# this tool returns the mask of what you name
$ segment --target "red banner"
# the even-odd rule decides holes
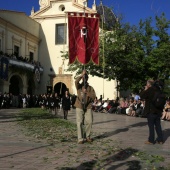
[[[91,61],[98,65],[99,63],[99,15],[97,14],[85,14],[85,15],[82,13],[68,13],[68,17],[69,37],[69,63],[71,64],[76,61],[76,58],[80,63],[85,64],[89,63]]]

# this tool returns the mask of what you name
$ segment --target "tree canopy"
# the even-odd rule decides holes
[[[146,20],[140,20],[139,25],[132,25],[132,26],[128,23],[123,23],[121,19],[113,25],[111,30],[104,30],[104,34],[100,36],[100,53],[99,57],[100,63],[98,66],[93,64],[94,63],[89,63],[86,68],[92,76],[102,77],[109,80],[117,80],[119,83],[118,90],[125,90],[129,89],[133,92],[136,92],[143,87],[148,79],[163,79],[169,82],[170,76],[170,21],[166,19],[165,15],[161,13],[161,16],[157,16],[153,19],[148,17]],[[68,71],[76,72],[78,75],[81,71],[83,66],[77,62],[68,67]],[[63,55],[63,57],[68,58],[68,55]],[[170,92],[167,90],[168,96]]]

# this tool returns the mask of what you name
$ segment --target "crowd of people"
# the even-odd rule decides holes
[[[72,99],[67,90],[66,90],[65,94],[62,97],[57,94],[58,93],[44,94],[36,95],[24,94],[20,94],[17,96],[15,96],[11,93],[3,93],[5,94],[0,93],[0,108],[3,109],[8,109],[13,107],[20,108],[26,108],[39,107],[43,109],[49,110],[49,112],[53,112],[54,110],[54,114],[57,115],[58,113],[58,109],[63,109],[64,117],[64,119],[67,119],[68,111],[69,110],[70,110],[71,105],[74,105],[75,101],[74,97],[72,97]]]
[[[68,100],[64,100],[68,98],[59,96],[57,93],[51,94],[29,95],[31,94],[19,94],[18,96],[14,96],[10,93],[3,93],[5,94],[0,93],[0,108],[5,108],[7,109],[12,107],[23,108],[40,107],[43,109],[51,110],[52,111],[54,110],[56,115],[57,114],[57,110],[67,106],[67,109],[65,109],[64,114],[64,118],[67,119],[68,111],[72,106],[73,110],[75,108],[74,104],[76,99],[75,95],[71,96],[67,93],[69,92],[67,90],[66,93],[69,97]],[[95,99],[92,103],[92,109],[94,112],[98,112],[112,114],[123,114],[128,116],[141,117],[145,117],[144,113],[143,112],[145,105],[145,101],[139,98],[133,97],[129,97],[131,98],[123,98],[112,100],[108,100],[110,99],[104,100],[95,98]],[[168,98],[164,107],[162,115],[162,121],[166,120],[170,121],[170,99]]]
[[[6,57],[10,59],[16,60],[28,63],[39,67],[42,67],[40,62],[38,61],[36,61],[32,59],[27,57],[19,56],[12,54],[7,54],[6,52],[4,55],[2,51],[0,51],[0,57]]]
[[[123,98],[112,100],[106,99],[108,100],[103,100],[95,98],[95,99],[92,105],[92,108],[94,112],[98,112],[112,114],[112,113],[119,114],[123,114],[129,116],[139,117],[143,117],[147,116],[143,113],[145,105],[145,100],[140,99],[140,97],[134,97],[136,96],[128,98]],[[162,121],[165,120],[166,120],[170,121],[170,99],[168,98],[167,97],[166,103],[163,110],[162,115]]]

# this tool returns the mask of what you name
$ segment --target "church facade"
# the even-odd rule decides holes
[[[63,59],[61,56],[63,51],[68,51],[68,23],[67,12],[79,12],[96,13],[96,6],[95,1],[91,8],[88,7],[87,1],[77,0],[39,0],[40,9],[35,12],[33,8],[29,17],[25,16],[23,13],[6,11],[6,13],[2,15],[4,11],[0,11],[0,19],[13,25],[13,28],[8,28],[4,26],[9,24],[3,24],[5,25],[0,24],[0,51],[11,54],[19,47],[18,53],[25,57],[29,60],[33,58],[38,65],[35,63],[31,80],[27,75],[21,75],[17,73],[16,76],[19,76],[22,81],[22,88],[25,89],[20,91],[21,93],[25,93],[29,92],[28,89],[34,89],[31,93],[46,93],[47,89],[47,86],[51,86],[53,91],[58,93],[62,95],[67,88],[71,94],[76,94],[76,91],[74,81],[75,73],[65,71],[67,70],[68,64],[68,60]],[[116,89],[117,83],[116,81],[107,81],[97,77],[93,77],[89,76],[89,82],[94,88],[98,97],[104,93],[104,98],[112,99],[117,97],[118,93]],[[5,91],[8,91],[10,84],[10,80],[13,74],[15,74],[13,70],[9,76],[7,82],[1,83],[3,88],[5,86]],[[35,68],[38,68],[39,72],[38,77],[35,73]],[[29,87],[29,81],[33,82],[30,84],[34,87]],[[8,31],[12,30],[12,34]],[[4,89],[0,89],[0,90],[4,92]],[[6,49],[12,49],[11,51]],[[7,30],[8,32],[8,36],[7,35]]]

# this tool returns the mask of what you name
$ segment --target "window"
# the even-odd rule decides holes
[[[60,5],[59,8],[60,11],[65,11],[65,6],[64,5]]]
[[[67,25],[65,24],[56,24],[56,33],[55,40],[55,44],[66,44],[66,40],[67,30]]]
[[[19,57],[19,47],[15,45],[14,46],[14,55],[17,57]]]
[[[35,53],[31,52],[29,54],[29,60],[31,63],[34,59],[34,54]]]

